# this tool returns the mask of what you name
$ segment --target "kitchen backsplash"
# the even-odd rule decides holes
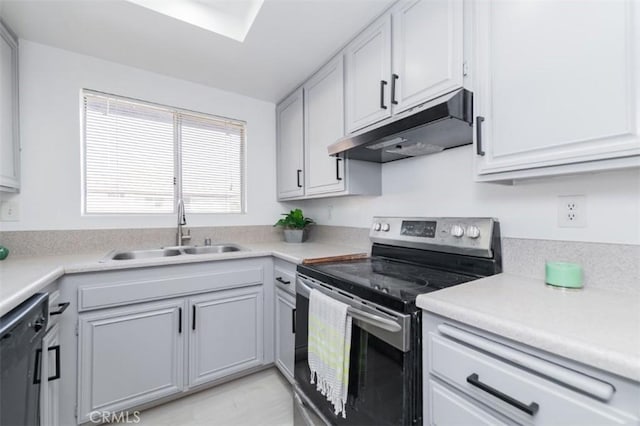
[[[546,261],[566,261],[581,264],[584,269],[584,282],[586,286],[640,294],[640,246],[632,245],[528,239],[502,238],[503,270],[508,273],[540,279],[544,279],[544,265]],[[175,228],[153,228],[145,229],[35,231],[18,231],[0,232],[0,243],[10,249],[12,256],[28,255],[32,256],[97,252],[121,249],[153,248],[174,245]],[[192,237],[190,244],[203,245],[205,238],[211,238],[213,242],[253,243],[258,242],[274,242],[283,240],[282,230],[269,225],[255,226],[199,227],[190,228]],[[310,232],[309,241],[369,249],[368,228],[315,225]]]

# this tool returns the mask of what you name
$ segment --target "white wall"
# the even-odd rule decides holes
[[[321,224],[364,227],[369,226],[374,215],[405,216],[488,216],[499,218],[503,237],[640,244],[640,170],[631,170],[539,179],[508,186],[473,182],[473,154],[470,146],[453,149],[429,156],[402,160],[383,165],[383,195],[378,197],[355,197],[327,200],[312,200],[301,203],[305,213]],[[586,195],[587,228],[559,228],[557,224],[558,195],[580,195]],[[330,218],[328,205],[332,206]]]
[[[1,222],[2,230],[86,229],[97,228],[162,227],[175,226],[176,218],[172,215],[134,216],[81,216],[81,145],[80,141],[81,89],[86,88],[217,115],[239,119],[247,121],[247,215],[192,215],[187,218],[190,226],[212,226],[258,224],[273,224],[283,208],[275,201],[276,186],[275,163],[275,108],[274,104],[74,53],[27,41],[20,40],[20,90],[22,158],[22,189],[20,194],[11,196],[3,195],[2,200],[15,200],[19,205],[19,222]]]
[[[298,205],[321,224],[366,227],[374,215],[460,216],[494,216],[501,221],[503,236],[510,237],[640,244],[640,170],[635,170],[539,179],[508,186],[473,182],[472,147],[457,148],[435,155],[404,160],[383,165],[383,195],[379,197],[354,197],[316,200],[281,205],[275,201],[275,116],[273,104],[22,40],[21,45],[21,77],[22,192],[17,195],[2,195],[2,199],[17,200],[20,210],[20,222],[0,222],[2,230],[78,229],[175,226],[173,215],[86,217],[81,216],[80,111],[80,90],[87,88],[199,111],[246,120],[248,124],[248,213],[244,215],[191,215],[189,224],[195,226],[215,226],[275,223],[281,212]],[[557,223],[557,196],[583,194],[587,197],[587,228],[558,228]],[[333,206],[330,219],[328,206]]]

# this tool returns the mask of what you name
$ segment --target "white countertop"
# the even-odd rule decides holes
[[[41,290],[61,276],[67,274],[119,269],[177,264],[256,257],[273,256],[292,263],[301,263],[305,260],[364,253],[368,251],[352,247],[310,242],[295,244],[280,242],[269,243],[255,243],[239,244],[246,250],[216,254],[196,255],[183,255],[171,257],[114,261],[102,261],[109,251],[87,254],[47,256],[11,256],[0,263],[0,317],[8,312],[30,296]]]
[[[542,280],[521,277],[508,274],[500,274],[439,291],[421,295],[417,299],[417,305],[424,310],[450,318],[539,349],[635,380],[640,382],[640,295],[589,288],[573,290],[557,288],[545,285]]]

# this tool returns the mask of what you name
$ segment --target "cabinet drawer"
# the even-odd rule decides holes
[[[197,293],[254,285],[262,283],[264,270],[261,265],[248,266],[240,265],[239,266],[209,271],[196,271],[173,276],[159,277],[157,271],[154,273],[150,272],[149,277],[124,275],[115,280],[111,281],[104,279],[104,283],[80,287],[78,291],[78,311],[83,311],[136,303]]]
[[[274,269],[274,278],[276,286],[291,294],[295,294],[295,271],[293,272],[281,269],[276,266]]]
[[[557,379],[553,382],[517,366],[519,364],[509,363],[430,331],[428,337],[427,348],[430,373],[441,378],[465,393],[499,412],[517,420],[539,424],[623,424],[636,423],[637,419],[613,409],[605,403],[558,384],[563,382]],[[563,374],[584,376],[577,372],[553,364]],[[606,388],[608,384],[586,376],[574,380],[594,381]],[[530,357],[533,366],[540,359],[518,351],[519,357]],[[488,340],[472,335],[480,339]]]
[[[491,413],[460,393],[449,389],[432,379],[428,380],[428,393],[430,400],[430,405],[431,409],[426,414],[426,419],[429,425],[496,425],[501,426],[511,424],[501,420],[495,415]]]

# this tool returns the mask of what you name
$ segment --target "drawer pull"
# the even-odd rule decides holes
[[[276,277],[276,281],[277,281],[283,284],[287,285],[291,284],[291,281],[287,281],[285,280],[281,277]]]
[[[52,312],[51,311],[49,315],[51,316],[60,315],[69,307],[70,303],[71,302],[63,302],[65,303],[60,303],[57,305],[59,309],[56,311]]]
[[[521,366],[566,385],[571,388],[577,389],[604,401],[610,400],[615,392],[615,388],[608,383],[593,378],[530,355],[471,333],[446,324],[439,324],[438,331],[445,336],[452,338],[489,353],[494,356],[504,359]]]
[[[466,381],[470,384],[496,397],[501,400],[526,413],[533,417],[539,410],[539,406],[535,401],[527,405],[511,397],[484,383],[480,382],[478,374],[474,373],[467,377]]]

